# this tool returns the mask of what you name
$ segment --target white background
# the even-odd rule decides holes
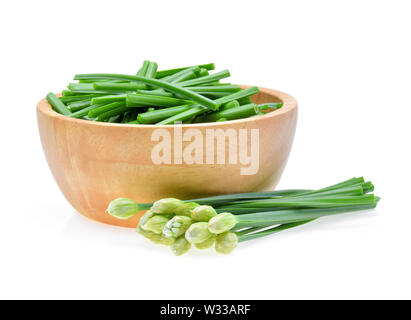
[[[7,1],[0,4],[1,55],[0,64],[1,99],[1,141],[0,298],[59,298],[194,299],[204,298],[239,299],[312,299],[411,298],[410,209],[410,124],[411,26],[409,1],[143,1]],[[279,188],[318,188],[362,174],[373,181],[382,200],[377,210],[327,218],[271,237],[242,244],[230,257],[194,250],[185,256],[175,257],[164,247],[153,245],[130,230],[94,223],[77,214],[63,198],[47,166],[40,144],[35,114],[36,103],[50,91],[58,92],[65,87],[75,73],[96,72],[134,73],[144,59],[156,60],[162,69],[215,61],[218,69],[228,68],[232,74],[231,82],[258,85],[277,89],[294,95],[299,103],[299,121],[294,146]]]

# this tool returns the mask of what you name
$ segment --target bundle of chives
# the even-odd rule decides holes
[[[228,254],[236,247],[238,242],[242,242],[258,238],[301,225],[326,216],[375,208],[380,198],[369,193],[375,188],[371,182],[367,182],[361,177],[347,180],[318,190],[304,189],[296,189],[221,195],[217,196],[182,201],[174,198],[165,198],[152,203],[137,203],[130,199],[124,198],[115,199],[110,204],[107,210],[109,214],[120,219],[127,219],[133,216],[139,211],[148,209],[141,219],[136,231],[154,242],[171,246],[174,253],[180,255],[188,251],[192,244],[201,249],[208,248],[215,244],[217,252]]]
[[[62,97],[58,97],[51,93],[47,95],[47,100],[55,111],[64,115],[89,121],[105,121],[116,123],[140,125],[149,124],[158,124],[191,123],[225,121],[250,117],[265,114],[260,110],[266,110],[267,106],[254,106],[249,98],[258,92],[257,88],[243,90],[238,86],[219,81],[230,76],[230,72],[226,70],[209,74],[209,71],[214,70],[214,63],[164,70],[158,70],[158,63],[145,60],[135,75],[99,73],[93,74],[78,74],[74,78],[79,83],[70,83],[66,89],[62,91]],[[89,117],[87,113],[105,105],[113,106],[113,102],[122,102],[126,105],[115,108],[116,112],[111,110],[104,116]],[[277,108],[281,107],[281,104],[276,103]],[[150,116],[148,111],[154,112]],[[95,114],[97,110],[90,113]]]

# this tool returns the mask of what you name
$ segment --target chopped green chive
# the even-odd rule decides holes
[[[66,116],[71,114],[70,110],[66,107],[66,106],[55,94],[50,92],[50,93],[47,94],[46,98],[49,103],[53,108],[56,111],[61,114],[66,115]]]

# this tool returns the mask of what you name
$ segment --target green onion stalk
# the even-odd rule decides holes
[[[165,198],[152,203],[139,203],[127,198],[119,198],[112,201],[107,208],[108,214],[120,219],[128,219],[143,210],[147,210],[140,219],[137,229],[138,233],[155,243],[170,246],[172,251],[176,255],[181,255],[189,251],[193,246],[201,250],[207,249],[213,246],[218,253],[229,254],[237,247],[238,243],[270,235],[281,231],[300,226],[317,219],[332,215],[371,209],[376,207],[380,199],[371,193],[374,189],[374,185],[361,177],[351,179],[320,189],[295,189],[222,195],[188,200],[182,200],[174,198]]]
[[[219,195],[202,198],[197,198],[184,201],[172,198],[166,199],[162,199],[154,203],[136,203],[139,209],[132,214],[133,215],[142,210],[146,210],[150,208],[155,204],[157,208],[161,203],[168,202],[174,203],[176,201],[180,203],[182,202],[187,203],[191,202],[200,205],[209,205],[216,208],[217,212],[226,206],[230,207],[230,203],[246,200],[273,199],[283,198],[287,197],[305,196],[309,194],[313,197],[325,192],[329,192],[333,190],[334,194],[338,194],[342,190],[348,187],[357,186],[367,186],[367,188],[363,188],[363,192],[366,193],[373,191],[374,187],[371,182],[365,182],[363,177],[349,179],[337,184],[332,185],[318,190],[308,189],[290,189],[271,191],[254,192]],[[270,211],[271,207],[267,209]],[[179,206],[173,204],[177,207]]]

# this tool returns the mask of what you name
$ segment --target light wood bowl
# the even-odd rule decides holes
[[[66,198],[76,211],[91,219],[108,224],[125,227],[136,227],[142,212],[131,219],[123,220],[116,219],[105,212],[110,201],[118,197],[127,197],[139,202],[152,202],[161,198],[168,197],[187,199],[220,194],[272,190],[278,182],[286,164],[293,141],[297,119],[297,104],[294,98],[284,93],[266,88],[260,88],[260,93],[253,97],[253,102],[259,104],[267,102],[283,102],[283,107],[268,114],[252,118],[223,122],[180,125],[183,133],[190,128],[197,128],[205,135],[205,129],[259,129],[259,172],[254,175],[240,175],[241,164],[229,165],[208,164],[196,165],[179,164],[175,165],[154,165],[151,159],[151,148],[158,143],[151,141],[152,132],[161,127],[155,125],[132,125],[95,122],[75,119],[61,115],[52,110],[45,98],[37,104],[38,123],[43,149],[54,178]],[[176,126],[167,125],[162,127],[171,130]],[[189,142],[183,142],[183,146]]]

